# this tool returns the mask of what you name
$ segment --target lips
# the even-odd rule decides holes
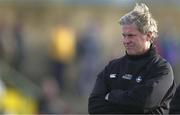
[[[134,47],[132,46],[125,46],[127,50],[128,49],[132,49]]]

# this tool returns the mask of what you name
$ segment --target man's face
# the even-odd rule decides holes
[[[123,43],[127,52],[127,54],[132,55],[140,55],[144,53],[149,49],[150,45],[150,36],[147,34],[143,34],[138,30],[136,25],[135,24],[131,24],[129,25],[122,25],[122,29]]]

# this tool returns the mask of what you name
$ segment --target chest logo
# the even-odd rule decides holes
[[[131,80],[132,79],[132,75],[130,74],[126,74],[122,76],[122,79]]]
[[[139,83],[142,81],[142,77],[140,76],[139,75],[136,79],[136,82]]]
[[[110,78],[116,78],[116,74],[110,74]]]

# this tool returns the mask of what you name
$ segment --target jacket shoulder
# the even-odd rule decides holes
[[[124,62],[125,62],[126,58],[125,60],[125,56],[122,57],[118,58],[117,58],[110,61],[108,65],[111,66],[116,66]]]
[[[156,72],[166,74],[170,72],[172,72],[172,68],[170,63],[165,59],[159,55],[157,57],[153,59],[152,63],[152,67],[151,67],[153,72]]]
[[[155,67],[156,66],[158,67],[171,68],[171,66],[169,62],[167,60],[160,56],[157,56],[156,60],[154,60]]]

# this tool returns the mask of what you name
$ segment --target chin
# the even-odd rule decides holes
[[[135,51],[132,49],[126,49],[127,54],[130,55],[136,55],[136,51]]]
[[[136,53],[132,52],[127,52],[128,55],[138,55]]]
[[[128,53],[128,55],[136,55],[138,54]]]

